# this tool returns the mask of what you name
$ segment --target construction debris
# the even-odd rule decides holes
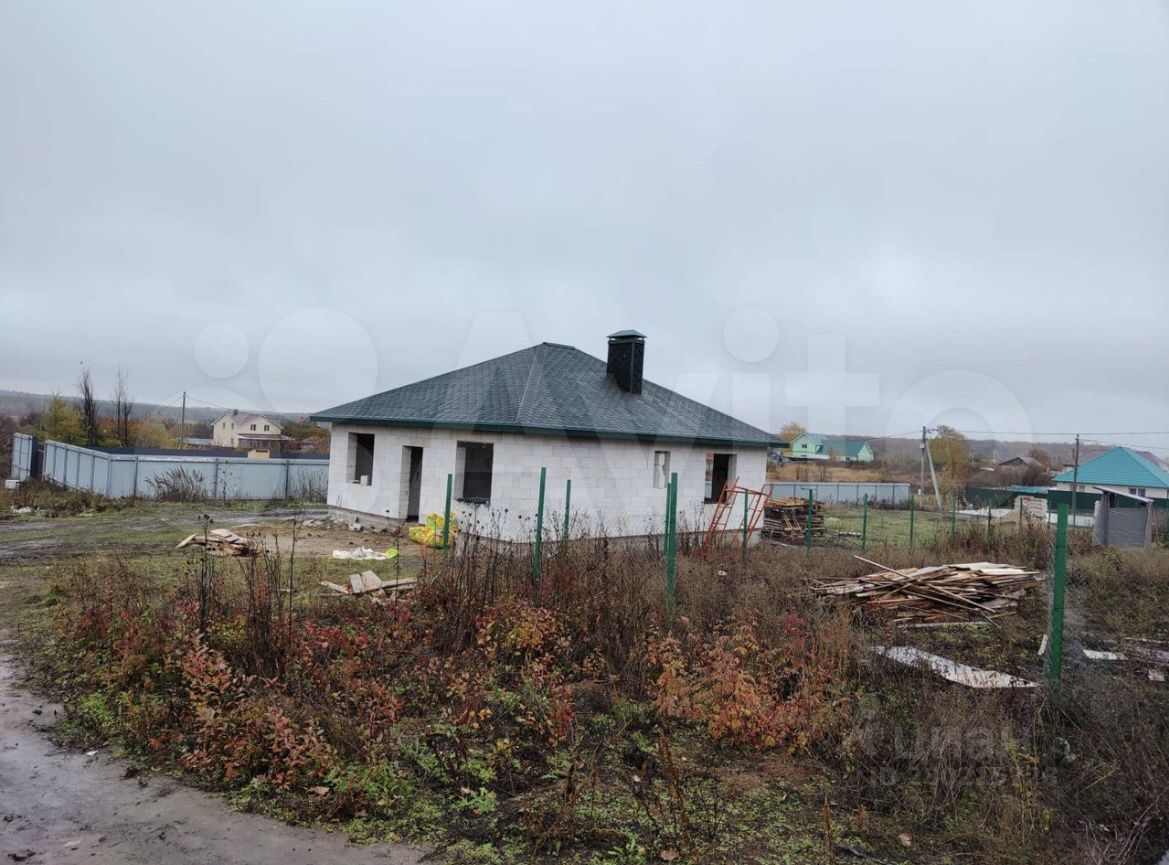
[[[766,538],[783,541],[802,542],[806,539],[809,519],[809,501],[795,496],[768,500],[764,508],[762,535]],[[811,505],[811,525],[813,538],[825,535],[820,502],[813,501]]]
[[[1138,638],[1122,638],[1129,654],[1143,660],[1163,665],[1169,665],[1169,651],[1154,646],[1165,646],[1162,642]]]
[[[1127,661],[1128,657],[1123,653],[1108,651],[1092,650],[1084,648],[1082,653],[1088,660],[1097,661]]]
[[[451,516],[449,529],[444,532],[445,522],[443,514],[430,513],[423,524],[411,527],[408,531],[408,538],[422,546],[438,549],[444,548],[444,544],[454,543],[460,527],[455,516]]]
[[[365,547],[361,547],[350,550],[333,550],[331,556],[335,559],[364,560],[383,561],[392,557],[384,553]]]
[[[975,562],[895,570],[886,568],[863,577],[821,583],[813,588],[818,595],[848,596],[874,612],[894,614],[893,624],[967,622],[980,619],[989,621],[1013,613],[1028,588],[1043,580],[1043,575],[1038,571],[988,562]],[[879,567],[883,566],[857,556],[860,560]]]
[[[253,538],[247,538],[226,529],[214,529],[204,534],[192,534],[177,545],[176,550],[192,545],[206,547],[208,554],[215,556],[255,556],[263,552],[263,545]]]
[[[368,595],[373,602],[384,605],[387,600],[396,600],[413,590],[417,584],[416,578],[407,578],[383,582],[373,571],[367,570],[358,574],[349,575],[349,585],[342,585],[328,581],[321,581],[320,585],[340,594],[351,595]]]
[[[1034,688],[1037,684],[1005,673],[978,669],[909,646],[873,646],[872,651],[895,662],[916,667],[923,667],[949,681],[975,688]]]

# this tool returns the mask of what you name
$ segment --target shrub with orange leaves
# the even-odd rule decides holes
[[[727,739],[741,746],[766,749],[784,744],[794,751],[804,751],[846,722],[849,702],[836,686],[832,666],[820,658],[806,621],[790,613],[783,622],[782,639],[777,645],[763,646],[752,623],[745,623],[708,641],[689,633],[689,653],[677,637],[669,636],[652,641],[648,651],[650,663],[658,671],[650,691],[657,709],[666,718],[702,723],[714,739]]]
[[[234,674],[220,653],[207,647],[201,638],[196,637],[180,662],[187,689],[187,722],[184,726],[190,748],[179,761],[185,767],[234,786],[261,777],[278,789],[308,786],[323,779],[334,764],[333,753],[314,720],[298,725],[265,692],[266,684],[253,677]]]

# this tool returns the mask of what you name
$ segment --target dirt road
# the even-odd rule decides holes
[[[40,700],[16,686],[13,659],[0,654],[0,862],[26,862],[32,865],[86,862],[95,865],[229,865],[316,865],[339,862],[355,865],[371,863],[419,863],[424,853],[401,845],[349,846],[344,835],[289,826],[261,816],[232,812],[223,802],[163,777],[125,778],[126,764],[100,753],[92,757],[57,749],[43,734],[60,708]]]

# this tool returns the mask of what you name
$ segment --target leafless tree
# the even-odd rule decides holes
[[[130,428],[130,418],[135,404],[128,390],[128,373],[119,366],[117,372],[113,397],[115,412],[115,431],[120,446],[127,448],[132,447]]]
[[[98,405],[89,368],[83,365],[81,373],[77,383],[77,388],[79,396],[78,406],[85,443],[91,447],[100,444],[100,436],[98,424]]]

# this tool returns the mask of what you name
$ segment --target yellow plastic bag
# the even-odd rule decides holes
[[[423,546],[427,546],[440,549],[443,545],[443,536],[444,520],[442,515],[435,513],[430,513],[423,524],[410,529],[408,535],[410,539]],[[458,531],[458,524],[456,519],[453,515],[450,522],[449,539],[452,543]]]

